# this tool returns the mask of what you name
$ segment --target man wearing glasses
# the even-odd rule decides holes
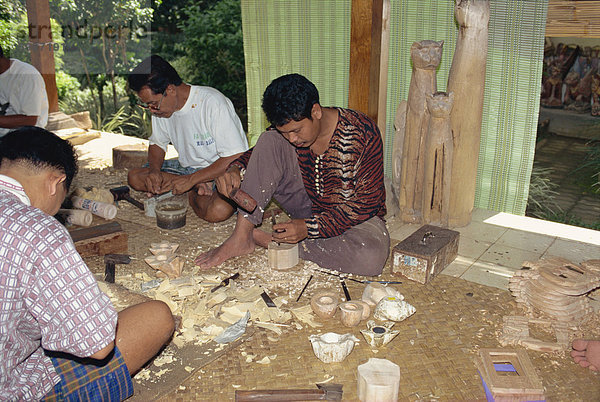
[[[225,172],[227,166],[249,147],[241,122],[230,100],[217,90],[210,87],[190,85],[183,82],[175,69],[165,60],[157,55],[152,55],[144,60],[132,70],[128,78],[129,86],[137,95],[140,101],[139,106],[148,109],[152,114],[152,134],[149,140],[148,163],[146,167],[131,169],[128,175],[128,183],[132,188],[152,194],[160,194],[171,191],[175,194],[181,194],[189,191],[190,204],[199,217],[210,222],[218,222],[229,218],[234,210],[232,204],[216,192],[205,189],[206,185]],[[168,143],[172,143],[179,155],[178,159],[164,161]]]

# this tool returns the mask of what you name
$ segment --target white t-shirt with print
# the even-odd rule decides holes
[[[41,75],[36,68],[29,64],[16,59],[10,59],[11,63],[10,67],[0,75],[0,115],[17,115],[38,116],[36,126],[44,128],[46,126],[48,118],[48,100],[44,81]],[[6,134],[11,129],[0,128],[0,136]]]
[[[248,143],[241,122],[235,111],[232,102],[219,91],[210,87],[191,85],[189,96],[184,106],[167,118],[152,116],[152,134],[148,143],[157,145],[166,151],[169,143],[173,144],[179,155],[179,162],[183,167],[206,168],[220,158],[229,156],[248,150]]]

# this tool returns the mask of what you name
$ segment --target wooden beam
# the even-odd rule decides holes
[[[37,68],[40,72],[45,82],[49,105],[49,113],[58,112],[58,99],[55,75],[54,50],[54,46],[52,39],[49,4],[49,0],[27,0],[26,3],[28,19],[29,43],[32,65]]]
[[[380,98],[380,81],[382,77],[381,60],[382,52],[382,34],[384,30],[384,6],[385,0],[352,0],[350,58],[349,89],[349,97],[348,104],[350,108],[364,112],[376,121],[378,117]]]
[[[596,1],[578,1],[556,0],[549,0],[547,16],[546,31],[545,36],[550,37],[570,37],[593,38],[600,38],[600,2]]]

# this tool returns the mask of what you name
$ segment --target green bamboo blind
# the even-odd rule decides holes
[[[349,49],[350,41],[351,0],[331,0],[327,1],[315,0],[300,1],[278,0],[241,0],[248,101],[248,131],[250,142],[254,144],[259,135],[268,125],[261,108],[261,99],[265,88],[274,79],[287,73],[299,73],[311,80],[319,90],[321,104],[325,106],[335,106],[346,107],[348,103]]]
[[[483,123],[477,181],[475,206],[487,209],[522,214],[525,210],[532,164],[538,115],[544,35],[548,0],[492,0]],[[350,39],[351,0],[311,0],[297,1],[275,0],[242,0],[242,8],[248,96],[249,135],[253,144],[267,124],[259,104],[263,91],[271,80],[283,74],[296,72],[306,75],[319,88],[322,104],[326,106],[347,106]],[[427,39],[444,41],[444,52],[437,74],[438,90],[445,90],[457,36],[453,0],[391,0],[388,88],[386,111],[387,123],[382,129],[385,136],[385,167],[387,176],[391,173],[391,159],[394,130],[393,123],[398,102],[407,98],[411,74],[410,47],[413,42]]]

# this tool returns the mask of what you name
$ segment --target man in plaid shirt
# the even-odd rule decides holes
[[[167,305],[158,301],[142,303],[117,313],[106,295],[99,290],[95,279],[76,250],[67,230],[52,217],[59,209],[77,169],[75,152],[69,143],[42,128],[27,126],[10,132],[0,139],[0,400],[123,400],[133,393],[130,375],[138,370],[169,340],[174,328],[173,317]]]

